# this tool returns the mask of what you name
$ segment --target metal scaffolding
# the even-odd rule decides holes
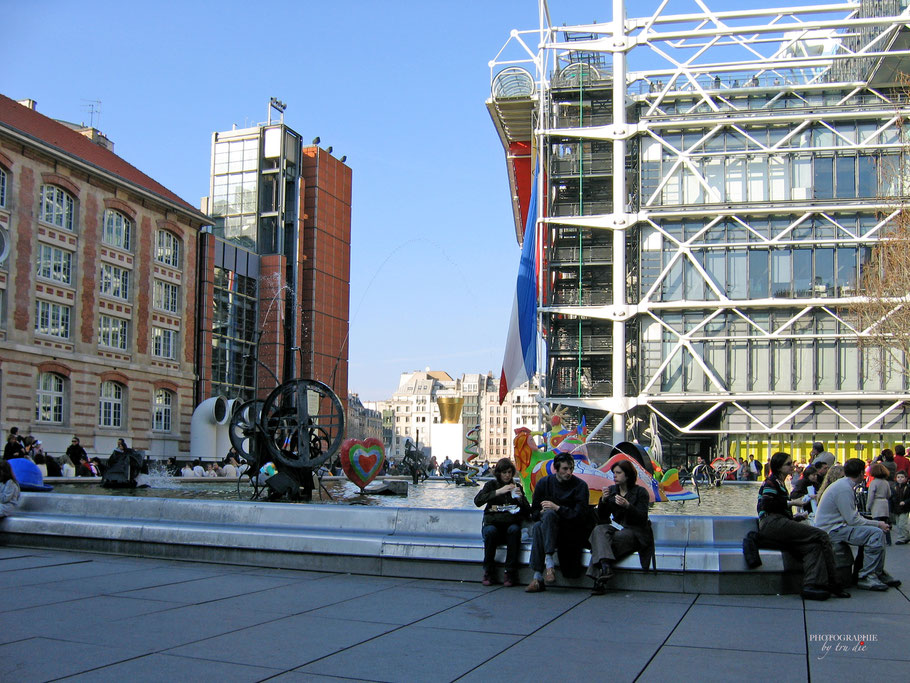
[[[899,206],[905,118],[910,108],[899,74],[910,71],[910,18],[906,0],[860,1],[718,12],[697,0],[701,12],[673,14],[674,0],[665,0],[653,15],[627,19],[623,0],[613,0],[610,22],[572,26],[554,26],[545,0],[540,1],[538,29],[514,32],[491,64],[492,95],[487,105],[507,153],[517,231],[521,221],[523,177],[516,150],[538,157],[545,172],[539,178],[540,310],[547,400],[610,416],[613,443],[625,440],[629,422],[656,415],[670,439],[689,440],[700,454],[757,452],[786,447],[796,452],[816,438],[835,441],[846,456],[865,446],[903,438],[910,430],[910,397],[906,363],[872,371],[882,361],[857,348],[858,331],[843,310],[857,295],[863,265]]]

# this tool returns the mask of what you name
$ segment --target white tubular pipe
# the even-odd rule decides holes
[[[217,440],[217,425],[224,425],[229,419],[228,402],[222,395],[207,399],[199,404],[194,411],[191,421],[191,435],[190,452],[191,458],[196,459],[212,460],[216,458]]]
[[[216,451],[215,455],[218,460],[223,459],[230,450],[231,446],[229,433],[230,427],[230,421],[234,411],[235,407],[239,407],[240,401],[233,399],[227,400],[226,414],[226,418],[223,423],[219,423],[216,427]]]

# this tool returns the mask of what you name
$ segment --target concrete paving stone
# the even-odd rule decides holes
[[[213,577],[212,573],[188,568],[172,568],[156,567],[154,568],[138,568],[127,571],[106,575],[101,579],[89,582],[81,579],[76,579],[56,582],[48,587],[72,595],[89,595],[116,594],[156,587],[165,587]]]
[[[809,681],[805,655],[755,651],[751,642],[755,632],[750,630],[747,635],[741,628],[735,632],[741,635],[740,648],[735,650],[666,646],[662,647],[637,679],[638,683],[677,683],[682,679],[696,680],[700,683],[722,683],[755,681],[760,682],[772,680],[782,683]],[[836,677],[829,680],[847,680]]]
[[[889,614],[910,616],[910,601],[901,590],[892,588],[884,592],[865,591],[854,586],[847,590],[851,593],[851,599],[830,599],[824,602],[814,601],[805,601],[806,612],[822,611],[841,612],[859,612]]]
[[[72,634],[91,630],[95,624],[101,624],[119,619],[172,609],[181,606],[176,603],[148,600],[132,600],[125,598],[105,596],[78,599],[22,609],[14,615],[7,615],[0,631],[0,642],[8,642],[35,637],[49,637],[64,640],[72,640]]]
[[[514,592],[523,591],[524,587],[520,587],[516,586],[508,589],[504,588],[500,585],[496,586],[486,587],[479,583],[452,582],[450,581],[430,581],[422,580],[414,580],[407,585],[417,590],[428,591],[434,593],[456,598],[468,599],[497,590],[504,590],[509,592],[516,591]]]
[[[16,611],[30,607],[70,601],[73,597],[51,587],[39,586],[31,586],[27,588],[16,587],[6,588],[0,588],[0,614],[7,612]],[[0,623],[5,619],[0,616]]]
[[[240,574],[230,574],[194,579],[176,583],[120,592],[120,595],[140,599],[154,599],[195,604],[231,597],[255,593],[295,582],[295,579],[244,575]]]
[[[852,681],[867,680],[873,677],[877,680],[888,681],[906,681],[910,676],[908,672],[908,664],[906,660],[895,658],[877,659],[865,656],[861,653],[835,651],[832,646],[832,650],[823,656],[813,652],[809,659],[809,667],[812,680],[825,681]],[[892,645],[902,648],[903,644],[895,644],[892,640]]]
[[[404,585],[357,597],[309,612],[310,615],[370,622],[402,625],[415,622],[464,602],[466,598],[437,593]]]
[[[802,611],[790,609],[775,609],[733,606],[693,605],[668,639],[668,645],[698,647],[702,648],[758,651],[805,654],[804,620]]]
[[[218,604],[235,609],[261,611],[276,616],[299,614],[343,602],[350,599],[386,590],[407,582],[395,579],[390,580],[379,577],[358,577],[363,580],[352,579],[349,575],[334,575],[324,579],[302,581],[251,594],[240,595],[219,600]]]
[[[667,603],[678,603],[688,605],[692,604],[698,596],[698,594],[670,592],[638,591],[625,591],[611,590],[608,586],[608,591],[607,595],[624,598],[628,601],[636,603],[648,602]]]
[[[623,642],[620,651],[613,643],[613,632],[607,631],[590,630],[586,627],[584,632],[603,636],[599,637],[569,638],[564,630],[561,636],[535,634],[520,641],[468,673],[458,682],[485,683],[492,681],[536,680],[559,679],[568,681],[607,680],[611,682],[633,681],[655,653],[660,644],[634,644]],[[545,676],[544,671],[553,675]]]
[[[492,633],[527,635],[542,627],[588,597],[588,592],[565,589],[549,589],[541,593],[529,594],[522,589],[492,591],[421,621],[422,626],[437,628]]]
[[[336,575],[329,572],[323,572],[304,570],[293,570],[277,568],[238,567],[238,574],[256,576],[267,576],[279,578],[288,578],[297,581],[313,580]]]
[[[452,681],[487,661],[519,640],[520,636],[423,627],[422,625],[410,625],[352,647],[299,668],[300,673],[337,674],[362,679],[410,683]],[[521,680],[528,674],[519,661],[515,661],[510,674],[511,680]]]
[[[236,631],[261,623],[275,619],[275,615],[253,610],[239,610],[222,606],[218,601],[201,605],[192,605],[154,613],[114,620],[94,625],[91,630],[72,633],[68,639],[79,642],[100,642],[113,647],[123,647],[142,654],[157,652]]]
[[[798,594],[788,595],[714,595],[700,594],[697,598],[695,605],[724,605],[748,607],[780,609],[790,609],[803,610],[803,599]]]
[[[0,546],[0,560],[18,557],[23,557],[33,555],[37,555],[43,551],[33,551],[30,549],[21,548],[6,546]]]
[[[593,633],[610,633],[609,641],[624,644],[662,644],[674,630],[689,608],[687,604],[675,602],[644,602],[636,603],[623,596],[614,596],[608,594],[603,596],[593,596],[572,608],[536,632],[534,636],[558,637],[577,630],[579,624],[585,624],[585,629]]]
[[[283,671],[293,669],[376,637],[396,627],[390,625],[342,620],[307,615],[285,617],[224,635],[168,650],[168,654],[176,654],[189,657],[208,658],[224,662],[233,662],[279,669]]]
[[[271,680],[278,670],[263,667],[177,656],[166,654],[152,654],[113,664],[65,679],[67,681],[120,683],[125,680],[134,683],[158,683],[162,681],[184,681],[220,683],[227,681],[235,682]]]
[[[319,675],[311,673],[305,673],[298,671],[290,671],[269,679],[269,683],[343,683],[347,682],[364,683],[380,683],[379,679],[352,678],[339,675]]]
[[[877,613],[874,608],[867,610],[862,602],[850,599],[856,606],[856,612],[841,612],[807,611],[805,615],[805,630],[810,662],[824,653],[820,639],[823,634],[842,636],[870,635],[875,637],[867,640],[865,651],[853,653],[852,648],[855,642],[846,643],[851,656],[859,659],[880,660],[894,659],[906,662],[910,661],[910,650],[906,645],[910,640],[910,620],[898,615]],[[846,657],[847,652],[837,651],[832,647],[828,657],[835,655]],[[910,680],[910,672],[903,679]]]
[[[32,638],[0,646],[0,681],[8,681],[12,683],[29,683],[33,681],[47,681],[75,674],[135,657],[137,653],[125,647],[111,647],[88,643],[76,643],[44,638]]]
[[[21,556],[5,558],[0,559],[0,578],[6,572],[43,567],[47,567],[74,564],[73,560],[62,557],[52,557],[36,555],[25,555]]]
[[[76,579],[87,580],[125,572],[124,567],[111,563],[100,563],[89,561],[80,561],[75,563],[33,568],[16,572],[10,572],[3,575],[2,583],[5,587],[41,585],[50,586],[59,582]]]

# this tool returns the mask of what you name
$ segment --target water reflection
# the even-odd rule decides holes
[[[475,509],[473,499],[479,488],[458,486],[440,481],[432,481],[410,486],[408,496],[361,495],[358,488],[346,479],[324,480],[325,491],[322,500],[316,500],[314,495],[314,502],[393,507],[448,509]],[[154,477],[151,488],[130,490],[102,488],[96,484],[54,483],[56,493],[66,493],[231,501],[248,500],[251,490],[247,482],[242,482],[239,493],[236,481],[215,480],[210,482],[182,482],[178,478]],[[649,513],[653,515],[670,514],[727,516],[736,515],[754,516],[758,484],[750,483],[701,488],[701,503],[695,500],[654,504]]]

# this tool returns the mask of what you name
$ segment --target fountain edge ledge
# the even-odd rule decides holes
[[[419,578],[429,576],[446,580],[479,580],[484,546],[480,534],[482,511],[245,502],[236,502],[24,493],[18,513],[0,522],[0,544],[76,550],[138,556],[282,568]],[[754,517],[730,517],[662,515],[652,517],[656,549],[656,572],[642,572],[637,554],[623,560],[612,584],[617,589],[696,593],[756,594],[799,591],[798,563],[779,551],[761,550],[763,565],[757,570],[747,570],[742,555],[742,538],[757,526]],[[527,542],[522,547],[520,580],[530,580]],[[589,587],[590,580],[559,577],[561,586]],[[497,562],[505,560],[505,549],[498,549]],[[590,555],[586,550],[582,561],[587,564]]]

